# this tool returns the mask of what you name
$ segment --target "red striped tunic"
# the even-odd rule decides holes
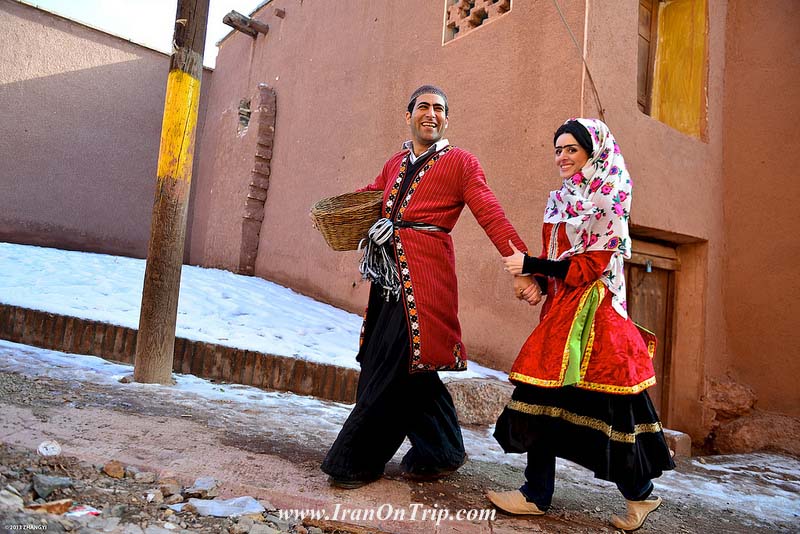
[[[465,370],[467,365],[467,352],[461,339],[461,330],[458,318],[458,292],[453,245],[450,233],[425,231],[408,228],[394,228],[394,245],[402,286],[401,298],[404,303],[411,347],[409,361],[410,371],[451,370]],[[384,215],[388,216],[396,202],[403,202],[394,220],[426,223],[452,230],[464,206],[468,206],[498,251],[506,257],[512,253],[509,240],[520,250],[528,249],[506,217],[495,196],[487,184],[483,170],[477,158],[467,151],[451,146],[440,151],[420,169],[413,179],[405,198],[397,199],[398,191],[405,169],[406,150],[397,153],[388,160],[374,182],[360,190],[384,190]]]

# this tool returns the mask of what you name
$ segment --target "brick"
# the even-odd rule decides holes
[[[231,381],[235,383],[244,383],[243,378],[244,372],[245,354],[245,350],[241,349],[236,349],[233,354],[232,357]]]
[[[265,368],[265,364],[271,364],[271,361],[266,361],[265,355],[257,353],[255,353],[255,357],[253,367],[252,381],[251,384],[257,387],[262,387],[266,385],[271,386],[269,379],[266,375]]]
[[[174,346],[172,364],[172,368],[173,372],[180,373],[182,368],[182,364],[186,343],[186,339],[184,338],[176,337]]]
[[[32,310],[24,310],[23,330],[21,338],[23,344],[32,345],[37,345],[37,324],[38,317],[36,312]]]
[[[263,221],[264,215],[264,203],[253,199],[246,199],[243,217],[260,221]]]
[[[189,373],[202,378],[204,367],[204,360],[207,354],[207,347],[205,343],[201,342],[195,342],[194,351],[190,371]]]
[[[114,359],[114,344],[116,333],[118,326],[111,324],[106,324],[103,335],[102,350],[100,355],[106,359]]]
[[[268,131],[260,134],[256,141],[257,146],[269,149],[273,148],[274,136],[272,131]]]
[[[262,158],[267,159],[271,159],[272,155],[272,151],[270,148],[262,147],[257,145],[256,148],[256,156]]]
[[[233,368],[236,349],[229,347],[223,347],[221,354],[221,368],[220,373],[222,381],[231,382],[236,382],[233,378]]]
[[[358,381],[359,379],[359,373],[354,370],[350,370],[347,380],[345,388],[345,393],[342,402],[350,403],[354,403],[356,399]]]
[[[243,360],[243,366],[242,383],[246,385],[254,385],[254,380],[255,364],[257,353],[247,350],[244,355]]]
[[[84,355],[91,354],[91,350],[94,342],[94,331],[95,327],[94,323],[88,321],[78,320],[76,322],[77,329],[76,330],[78,341],[76,348],[75,353]]]
[[[65,331],[66,317],[62,315],[55,316],[53,327],[52,334],[53,347],[60,351],[65,351]]]
[[[263,175],[255,172],[251,172],[250,181],[249,185],[252,186],[259,187],[263,189],[268,189],[270,183],[268,174]]]
[[[114,332],[112,345],[110,353],[116,361],[127,362],[128,355],[124,351],[125,338],[127,329],[123,327],[116,327]]]
[[[318,374],[316,382],[316,391],[315,396],[327,399],[333,398],[333,380],[334,380],[332,367],[327,365],[321,365]]]
[[[126,329],[125,339],[123,352],[127,357],[127,362],[133,364],[135,360],[136,349],[138,341],[138,330],[137,330],[130,328],[132,329]]]
[[[247,198],[257,200],[263,202],[267,199],[267,191],[263,189],[256,187],[250,186],[248,193]]]
[[[313,364],[311,362],[307,362],[303,360],[297,360],[294,366],[291,391],[301,395],[310,395],[311,389],[311,383],[308,371]]]
[[[75,353],[76,335],[76,320],[72,317],[65,317],[64,328],[63,350],[66,352]]]
[[[209,357],[207,360],[207,365],[205,366],[207,379],[220,380],[222,377],[222,361],[225,348],[214,344],[209,344]]]
[[[105,330],[107,325],[105,323],[95,322],[94,337],[91,349],[92,350],[91,354],[98,356],[103,356],[103,343],[105,336]]]
[[[344,368],[339,367],[335,367],[333,375],[333,382],[332,395],[329,399],[339,401],[344,397],[345,381],[344,372],[343,374]]]
[[[271,174],[271,160],[257,157],[254,159],[254,163],[253,172],[264,177],[269,177]],[[266,181],[267,186],[269,185],[269,180]],[[268,189],[265,186],[261,188]],[[252,183],[251,183],[251,185],[257,185]]]
[[[184,374],[191,374],[192,364],[196,352],[196,348],[197,342],[196,342],[187,339],[183,349],[183,354],[181,358],[181,367],[180,372]]]
[[[0,304],[0,338],[5,338],[8,336],[10,328],[9,327],[10,321],[11,307],[7,305]]]

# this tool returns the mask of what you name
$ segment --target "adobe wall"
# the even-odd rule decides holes
[[[642,113],[637,107],[637,44],[635,31],[623,32],[619,28],[635,28],[638,22],[637,1],[631,0],[624,4],[631,9],[622,9],[619,3],[594,2],[590,4],[588,61],[604,107],[608,124],[617,137],[634,183],[631,223],[643,237],[656,238],[672,243],[678,252],[682,267],[676,274],[676,290],[669,412],[661,415],[671,427],[688,432],[696,438],[706,435],[710,416],[702,407],[706,375],[716,375],[725,367],[728,355],[724,330],[722,271],[725,251],[725,234],[719,191],[724,190],[722,166],[722,140],[723,124],[722,103],[725,60],[725,1],[709,0],[708,11],[707,128],[702,139],[686,135]],[[585,86],[585,108],[596,110],[588,81]]]
[[[736,380],[752,387],[758,398],[757,408],[800,416],[800,389],[796,386],[800,372],[800,346],[795,342],[800,314],[800,246],[793,206],[798,182],[795,162],[800,149],[797,125],[800,121],[800,88],[797,81],[800,68],[800,32],[786,30],[800,26],[800,5],[794,0],[771,0],[755,4],[740,0],[729,0],[725,82],[724,134],[721,140],[724,148],[723,172],[726,178],[724,209],[727,238],[724,303],[731,354],[728,369]]]
[[[411,2],[305,2],[276,0],[263,7],[255,17],[271,26],[268,35],[255,39],[236,32],[222,42],[209,101],[204,145],[217,148],[200,154],[200,183],[191,262],[236,270],[241,242],[243,212],[256,141],[254,129],[238,135],[237,108],[241,98],[255,99],[259,82],[274,87],[278,99],[270,178],[255,274],[282,283],[310,295],[360,313],[366,304],[367,286],[359,280],[357,252],[333,253],[309,223],[308,208],[320,198],[350,191],[372,181],[385,161],[410,135],[403,116],[408,96],[421,83],[438,83],[449,93],[450,125],[446,135],[452,143],[476,154],[508,215],[533,250],[541,249],[540,223],[547,192],[561,182],[552,167],[552,132],[566,118],[575,115],[580,105],[580,66],[568,37],[552,4],[516,2],[512,12],[442,47],[443,3],[418,0]],[[453,233],[460,286],[460,315],[468,351],[477,360],[507,369],[538,318],[538,312],[513,298],[510,278],[502,272],[499,255],[467,209]],[[583,9],[572,5],[565,14],[580,38],[583,26]],[[276,7],[285,8],[285,19],[275,16]]]
[[[4,110],[0,127],[0,153],[4,162],[0,169],[0,240],[70,249],[145,257],[148,243],[169,56],[30,6],[8,0],[0,3],[0,109]],[[205,98],[202,98],[198,128],[202,128]],[[211,71],[205,71],[205,83],[209,84]]]
[[[257,141],[255,130],[239,133],[236,113],[240,99],[256,99],[259,83],[269,84],[278,95],[272,158],[255,274],[356,312],[363,311],[367,288],[357,275],[358,253],[332,253],[309,224],[308,208],[320,198],[352,190],[371,181],[387,158],[409,134],[402,115],[407,96],[420,83],[437,83],[448,91],[451,107],[449,140],[479,156],[498,199],[533,251],[539,250],[541,213],[547,193],[560,183],[552,163],[551,133],[565,118],[598,113],[579,56],[552,3],[515,2],[511,13],[442,46],[442,4],[436,2],[335,4],[274,0],[254,15],[270,26],[269,34],[255,39],[235,32],[223,41],[211,90],[204,143],[216,149],[201,154],[198,193],[191,262],[237,270],[242,242],[244,209]],[[731,311],[732,288],[729,235],[746,234],[744,221],[727,233],[731,220],[721,209],[721,195],[733,165],[723,166],[723,147],[736,146],[726,129],[732,112],[723,106],[723,86],[732,76],[726,72],[726,1],[709,0],[708,96],[705,132],[701,139],[689,137],[639,112],[636,101],[637,3],[571,3],[561,7],[582,48],[585,26],[591,36],[586,52],[608,121],[619,141],[635,182],[632,222],[640,236],[673,243],[682,265],[676,276],[676,304],[668,424],[702,439],[708,431],[711,416],[702,404],[707,379],[731,370],[730,355],[752,340],[741,325],[749,323]],[[506,370],[538,318],[538,312],[514,300],[497,254],[467,210],[453,233],[460,285],[460,313],[465,341],[474,360]],[[766,395],[761,383],[759,396],[778,410],[777,398],[793,399],[789,390]],[[748,260],[752,268],[735,287],[755,286],[757,259]],[[776,312],[765,319],[783,328]],[[395,30],[413,12],[413,24]],[[733,367],[750,372],[738,356]],[[275,8],[285,9],[285,18],[277,17]],[[763,295],[760,308],[773,304]]]

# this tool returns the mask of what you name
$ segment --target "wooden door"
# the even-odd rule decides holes
[[[675,273],[680,268],[675,249],[661,245],[634,240],[632,258],[626,264],[625,269],[629,315],[638,324],[655,333],[658,341],[654,362],[657,383],[647,391],[660,415],[664,421],[668,411],[670,372],[672,361],[671,349],[673,332],[674,293]]]

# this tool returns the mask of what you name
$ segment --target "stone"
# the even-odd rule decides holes
[[[795,456],[800,456],[800,418],[755,410],[752,414],[720,425],[715,432],[713,444],[717,451],[723,454],[745,453],[763,450],[769,450],[781,452]]]
[[[103,512],[104,514],[113,517],[120,517],[128,510],[128,506],[124,504],[119,504],[112,506]]]
[[[183,502],[183,498],[182,495],[178,494],[174,494],[169,496],[164,499],[164,503],[168,505],[178,504],[179,503]]]
[[[31,504],[26,507],[26,509],[36,512],[53,514],[56,515],[60,515],[68,511],[72,505],[73,501],[70,499],[62,499],[59,500],[38,504]]]
[[[705,406],[715,411],[717,421],[723,421],[737,418],[749,414],[752,410],[757,400],[755,393],[749,386],[737,382],[730,377],[726,377],[719,379],[708,379],[707,390],[704,400]]]
[[[249,534],[281,534],[279,531],[267,525],[259,524],[255,524],[249,529]]]
[[[33,484],[34,490],[39,497],[45,499],[57,489],[62,489],[71,487],[73,483],[72,479],[65,477],[51,476],[38,474],[33,476]]]
[[[473,379],[462,379],[446,381],[445,385],[453,398],[460,424],[467,425],[479,425],[486,426],[494,424],[511,396],[514,388],[510,383],[494,379],[477,378]]]
[[[140,471],[137,467],[133,466],[126,466],[124,469],[124,474],[125,478],[135,478],[140,472]]]
[[[156,482],[157,477],[156,473],[152,472],[139,472],[135,474],[134,479],[138,482],[147,484],[151,484]]]
[[[173,478],[165,478],[159,480],[159,489],[165,497],[181,494],[183,489],[181,484]]]
[[[275,515],[271,514],[267,514],[265,517],[266,521],[267,521],[275,525],[277,529],[287,531],[291,529],[292,523]]]
[[[191,488],[186,489],[185,494],[186,497],[190,497],[202,499],[215,497],[219,494],[218,481],[212,477],[201,477],[196,480]]]
[[[121,520],[119,517],[109,517],[95,516],[88,522],[87,526],[91,528],[95,529],[101,532],[114,532],[117,528]]]
[[[151,490],[146,493],[146,501],[151,503],[160,504],[164,502],[164,497],[161,491],[156,489],[157,490]]]
[[[102,471],[107,475],[113,478],[120,479],[124,478],[125,472],[124,467],[121,462],[114,460],[108,462],[103,466]]]
[[[20,510],[24,507],[24,502],[22,498],[18,495],[8,490],[2,490],[0,493],[0,510],[9,511],[13,511]]]
[[[692,449],[691,437],[685,433],[665,428],[663,430],[666,441],[671,451],[673,451],[676,457],[691,457]]]

